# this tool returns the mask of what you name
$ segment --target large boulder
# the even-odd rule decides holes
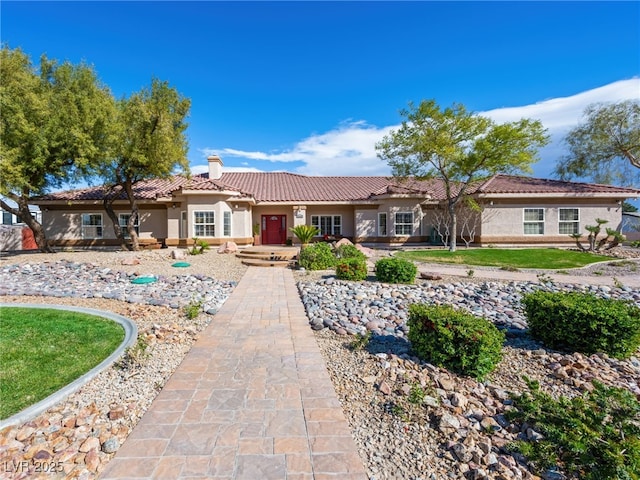
[[[355,247],[357,249],[364,254],[367,258],[373,257],[375,253],[373,249],[363,246],[359,244],[356,244]]]
[[[238,251],[238,247],[236,243],[231,241],[227,241],[218,248],[218,253],[220,254],[224,254],[235,253]]]
[[[350,240],[346,238],[342,238],[335,243],[335,248],[337,248],[341,246],[342,245],[353,245],[353,244]]]
[[[175,249],[171,251],[171,258],[174,259],[179,260],[183,260],[187,258],[187,253],[185,250],[179,249]]]

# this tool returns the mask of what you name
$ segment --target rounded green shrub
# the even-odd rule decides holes
[[[481,380],[495,368],[502,358],[502,346],[505,339],[504,333],[499,330],[489,321],[466,312],[454,309],[450,306],[444,306],[421,304],[414,304],[409,306],[408,337],[413,351],[418,357],[431,363],[461,374],[471,376]]]
[[[336,250],[335,254],[338,259],[357,258],[366,259],[365,255],[353,245],[348,244],[344,244],[339,246]]]
[[[523,296],[522,301],[527,319],[531,336],[553,349],[590,354],[602,352],[617,358],[629,358],[640,346],[640,308],[628,302],[612,299],[604,299],[591,294],[572,292],[558,292],[536,291]]]
[[[308,270],[324,270],[333,268],[336,264],[336,260],[331,247],[328,243],[323,242],[319,242],[310,245],[302,249],[300,253],[298,262],[300,266]]]
[[[363,258],[348,258],[339,260],[336,266],[336,277],[342,280],[361,281],[367,278],[367,269],[366,260]]]
[[[375,265],[376,276],[379,281],[386,283],[413,283],[417,273],[417,268],[413,262],[401,258],[391,257],[378,260]]]

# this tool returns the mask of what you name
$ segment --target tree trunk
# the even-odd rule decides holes
[[[113,203],[118,195],[112,195],[106,194],[103,200],[103,205],[106,212],[112,223],[115,236],[120,240],[121,246],[123,250],[129,250],[130,248],[126,239],[123,231],[119,224],[119,220],[113,208]]]
[[[13,198],[17,204],[17,208],[11,207],[1,199],[0,202],[0,206],[5,210],[20,217],[23,222],[33,231],[34,239],[40,251],[44,253],[55,253],[55,250],[50,246],[43,228],[41,224],[34,218],[29,209],[28,204],[26,199],[22,197]]]
[[[451,230],[450,246],[449,251],[454,252],[456,251],[457,243],[457,226],[456,203],[454,202],[449,202],[448,209],[450,218]]]
[[[124,182],[123,187],[129,200],[131,208],[131,216],[128,223],[127,227],[130,238],[131,244],[131,248],[133,251],[137,251],[140,249],[138,236],[136,232],[134,227],[135,221],[138,217],[139,211],[138,205],[134,195],[133,189],[133,185],[131,181],[128,180]]]

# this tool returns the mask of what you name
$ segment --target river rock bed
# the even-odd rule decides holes
[[[499,282],[433,284],[426,282],[416,285],[390,285],[377,282],[346,282],[331,277],[310,283],[299,282],[298,287],[311,327],[315,330],[328,328],[339,334],[365,334],[368,330],[379,335],[391,335],[404,338],[408,329],[406,324],[409,303],[447,304],[466,309],[478,316],[483,316],[508,332],[525,330],[527,326],[520,303],[521,295],[540,289],[555,291],[574,291],[592,293],[600,297],[627,300],[640,305],[640,291],[628,287],[614,288],[606,286],[578,285],[546,283],[518,282],[503,283]]]
[[[214,314],[228,297],[236,284],[236,281],[220,281],[202,274],[172,275],[156,275],[144,271],[143,264],[136,272],[127,272],[103,266],[96,263],[82,263],[66,260],[61,260],[53,262],[16,264],[4,266],[0,269],[0,296],[12,295],[41,296],[60,298],[101,298],[122,301],[130,303],[163,306],[178,309],[191,304],[199,304],[204,312]],[[142,277],[153,278],[153,283],[135,284],[131,281]]]
[[[298,286],[337,393],[369,475],[371,479],[439,480],[444,479],[537,479],[523,457],[508,452],[505,446],[518,438],[531,438],[539,433],[508,422],[503,414],[511,403],[510,394],[526,391],[525,376],[540,382],[543,390],[554,396],[574,396],[592,388],[591,381],[597,380],[607,385],[629,389],[640,399],[640,353],[626,360],[616,360],[602,354],[594,355],[568,354],[550,350],[529,337],[519,300],[522,294],[538,288],[592,292],[600,296],[626,299],[640,304],[640,292],[630,289],[588,286],[498,282],[407,285],[343,282],[329,278],[311,283],[300,282]],[[458,375],[413,357],[406,336],[406,317],[408,304],[414,302],[449,303],[489,318],[508,333],[502,361],[484,383]],[[354,348],[357,337],[349,334],[363,334],[371,331],[371,341],[363,348]],[[547,472],[542,478],[560,479],[555,472]]]

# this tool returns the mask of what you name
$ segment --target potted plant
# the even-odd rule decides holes
[[[254,246],[256,246],[261,245],[260,232],[260,224],[256,222],[253,226],[253,242]]]
[[[316,226],[308,225],[298,225],[289,229],[300,241],[302,249],[309,244],[313,237],[319,234],[319,230]]]

